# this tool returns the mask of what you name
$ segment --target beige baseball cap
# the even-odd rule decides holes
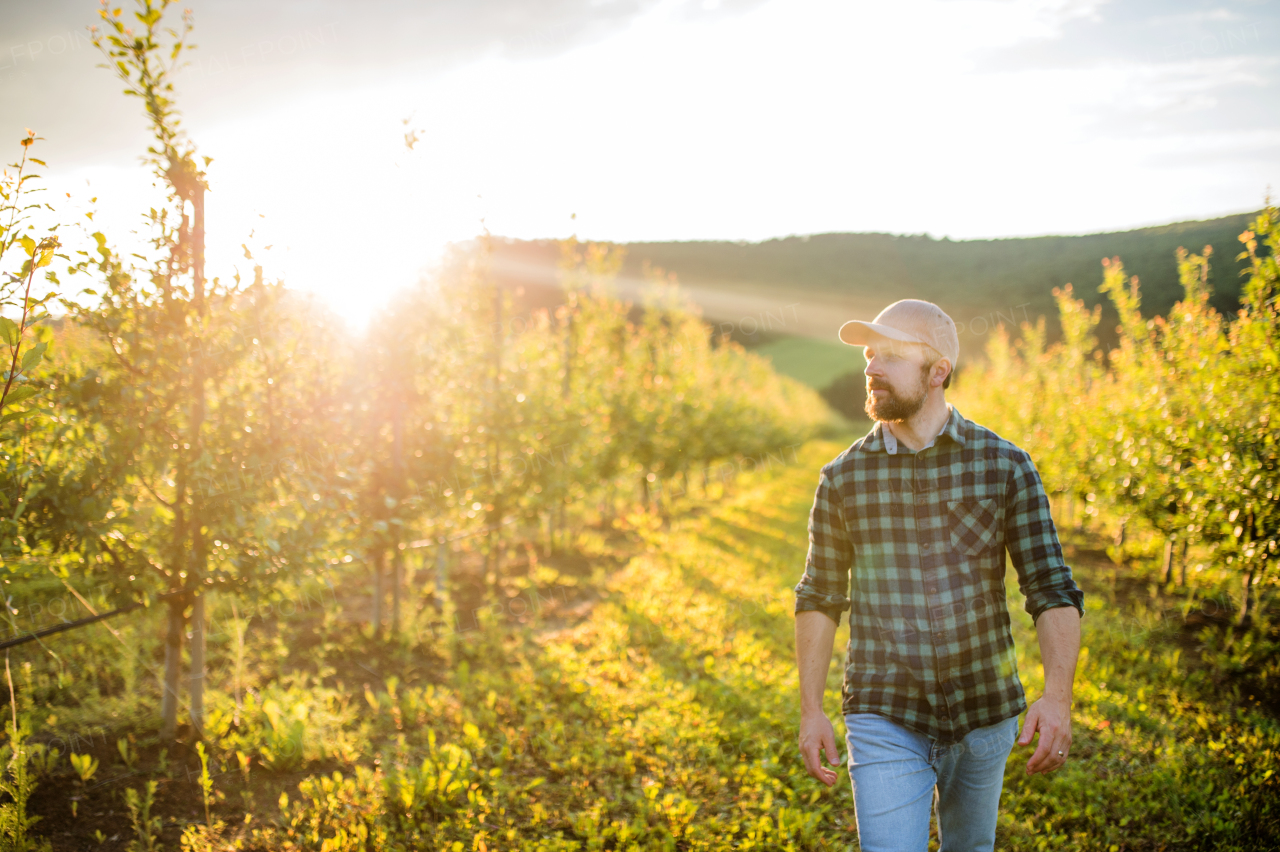
[[[861,346],[875,345],[885,340],[927,344],[949,360],[953,374],[957,364],[959,352],[958,333],[954,322],[938,305],[922,300],[906,299],[895,302],[886,308],[872,321],[848,321],[839,329],[839,337],[846,344]]]

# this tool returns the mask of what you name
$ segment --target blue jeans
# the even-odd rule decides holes
[[[993,848],[1005,766],[1018,732],[1018,716],[971,732],[958,743],[940,743],[878,715],[858,713],[845,715],[849,764],[859,839],[862,852],[925,852],[928,846],[930,815],[936,799],[941,852],[990,852]]]

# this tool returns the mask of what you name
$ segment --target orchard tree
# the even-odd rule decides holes
[[[408,545],[424,530],[435,539],[447,536],[452,525],[445,512],[447,484],[454,470],[454,447],[449,431],[453,406],[446,384],[451,383],[446,365],[458,356],[441,339],[446,322],[439,305],[420,291],[411,291],[373,317],[361,348],[357,371],[349,372],[346,396],[351,461],[349,466],[351,502],[347,521],[372,570],[371,621],[375,636],[382,632],[383,610],[389,590],[391,602],[390,619],[393,636],[401,633]]]
[[[1267,588],[1276,584],[1275,566],[1280,557],[1280,261],[1280,210],[1268,204],[1240,239],[1246,248],[1239,258],[1249,261],[1248,278],[1243,289],[1241,310],[1231,324],[1227,349],[1221,364],[1225,374],[1215,397],[1214,411],[1229,428],[1221,436],[1220,465],[1208,467],[1210,487],[1219,495],[1225,518],[1219,517],[1222,550],[1242,574],[1242,595],[1236,623],[1245,627],[1251,620],[1258,588]]]
[[[119,7],[102,9],[103,29],[94,39],[130,95],[142,100],[154,140],[145,158],[166,197],[147,217],[151,232],[148,265],[138,269],[98,234],[94,268],[101,283],[96,308],[72,306],[75,323],[95,333],[103,359],[95,365],[73,362],[59,379],[74,391],[64,417],[92,446],[97,459],[79,464],[76,477],[62,476],[46,490],[44,535],[55,549],[74,552],[87,572],[104,574],[121,598],[149,599],[163,593],[167,611],[161,734],[170,739],[176,731],[184,635],[191,624],[189,715],[198,736],[204,727],[205,596],[215,588],[244,592],[290,570],[290,556],[281,544],[282,530],[305,531],[294,492],[312,491],[312,483],[292,479],[292,490],[282,481],[287,461],[300,455],[296,442],[309,433],[294,427],[306,401],[287,402],[289,372],[263,350],[281,344],[281,288],[255,277],[205,278],[204,201],[207,163],[181,131],[171,83],[191,28],[187,17],[180,30],[161,28],[169,2],[141,2],[130,18]]]
[[[42,188],[32,184],[40,178],[32,167],[46,164],[30,154],[37,137],[30,129],[20,143],[22,158],[0,177],[0,299],[0,443],[4,461],[0,465],[0,560],[11,560],[29,552],[24,517],[33,487],[37,487],[47,451],[57,438],[49,433],[58,429],[45,417],[32,417],[40,411],[41,393],[50,387],[41,367],[52,338],[46,304],[57,296],[60,282],[52,266],[55,257],[70,260],[58,251],[57,222],[41,234],[32,217],[39,211],[53,211],[52,207],[37,200]]]

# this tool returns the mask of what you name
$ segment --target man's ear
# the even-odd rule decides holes
[[[931,371],[930,384],[933,387],[940,387],[952,370],[952,367],[949,360],[944,357],[935,362]]]

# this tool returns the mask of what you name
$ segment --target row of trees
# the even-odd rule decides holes
[[[1165,538],[1164,581],[1173,582],[1179,553],[1182,557],[1181,582],[1186,583],[1186,548],[1197,543],[1211,548],[1213,560],[1239,570],[1241,586],[1238,622],[1248,622],[1261,590],[1274,587],[1280,550],[1280,283],[1280,212],[1269,204],[1240,237],[1247,276],[1238,313],[1225,317],[1209,305],[1210,248],[1198,255],[1179,248],[1176,256],[1184,295],[1166,317],[1143,318],[1138,278],[1127,276],[1119,258],[1104,260],[1102,288],[1119,314],[1118,345],[1104,352],[1096,341],[1101,306],[1088,312],[1069,287],[1055,291],[1064,340],[1046,347],[1044,322],[1024,326],[1016,345],[1004,328],[996,331],[987,349],[988,362],[966,373],[963,398],[967,414],[1020,442],[1034,457],[1049,490],[1094,514],[1103,508],[1123,521],[1138,520]]]
[[[610,293],[622,257],[616,249],[564,242],[565,303],[554,310],[515,315],[511,296],[486,271],[486,241],[458,254],[439,276],[402,296],[359,337],[331,312],[264,276],[246,243],[251,275],[206,276],[204,234],[205,160],[181,130],[171,85],[191,27],[163,28],[169,0],[139,0],[136,13],[105,7],[96,41],[130,94],[143,103],[155,142],[145,158],[166,196],[149,214],[150,251],[126,255],[100,232],[77,255],[49,237],[36,241],[22,172],[3,185],[9,218],[0,247],[26,256],[5,291],[24,319],[2,322],[11,355],[3,432],[4,561],[9,570],[49,569],[67,581],[87,578],[113,589],[118,600],[160,600],[167,608],[162,717],[165,736],[173,736],[181,702],[184,641],[189,631],[189,712],[196,731],[203,728],[204,604],[207,594],[259,595],[288,578],[323,570],[340,559],[369,567],[375,629],[379,629],[389,570],[392,626],[397,626],[406,543],[482,533],[487,585],[494,590],[504,581],[502,557],[511,538],[544,529],[546,546],[567,543],[575,525],[608,516],[619,492],[657,507],[655,485],[724,459],[757,454],[802,440],[825,420],[826,408],[813,392],[773,373],[767,363],[713,336],[672,281],[655,274],[646,303],[633,306]],[[94,279],[56,320],[21,285],[59,258],[71,273]],[[26,416],[9,417],[15,402]]]
[[[726,458],[757,456],[808,437],[827,419],[826,407],[812,390],[774,373],[768,363],[725,341],[717,341],[672,280],[655,275],[643,305],[633,305],[609,294],[622,259],[617,247],[562,243],[565,303],[552,310],[514,313],[511,296],[486,273],[486,239],[474,251],[461,253],[433,285],[407,293],[375,323],[377,338],[363,356],[368,391],[352,397],[358,430],[350,445],[364,484],[349,522],[364,526],[375,568],[389,560],[395,590],[408,531],[439,540],[476,528],[488,531],[483,550],[488,584],[500,581],[504,531],[513,521],[519,528],[544,530],[548,548],[565,539],[571,512],[609,515],[618,493],[655,508],[663,504],[663,489],[675,481],[687,490],[690,475]]]

